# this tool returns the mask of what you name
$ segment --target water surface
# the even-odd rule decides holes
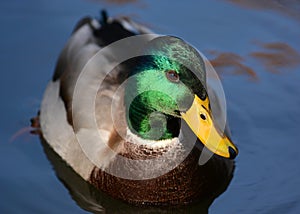
[[[157,0],[147,1],[115,1],[114,5],[106,1],[52,0],[54,1],[13,0],[0,2],[1,39],[0,44],[1,50],[0,59],[2,75],[0,89],[2,100],[0,107],[1,120],[0,125],[0,188],[1,192],[0,213],[86,213],[72,197],[61,181],[57,178],[38,138],[28,134],[29,119],[36,114],[46,85],[52,74],[59,53],[78,19],[86,15],[98,16],[99,9],[106,7],[112,15],[127,15],[150,27],[156,32],[181,37],[206,54],[221,76],[227,100],[229,120],[234,140],[238,145],[240,153],[236,160],[236,168],[235,175],[227,191],[214,201],[210,209],[210,213],[300,213],[300,170],[299,166],[300,110],[299,64],[300,60],[299,1],[260,1],[212,0],[169,3]]]

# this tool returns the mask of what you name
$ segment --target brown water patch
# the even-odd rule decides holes
[[[278,73],[282,71],[283,69],[288,68],[292,68],[298,66],[300,63],[300,53],[295,49],[289,45],[285,43],[281,42],[274,42],[272,43],[258,43],[258,45],[264,50],[250,53],[250,56],[254,57],[257,60],[261,62],[267,71],[274,73]]]
[[[122,4],[135,3],[139,1],[137,0],[98,0],[96,1],[103,2],[113,4],[118,4],[118,5]]]
[[[147,6],[147,4],[146,3],[139,0],[88,0],[86,1],[90,1],[104,4],[114,6],[123,6],[127,4],[129,4],[137,6],[141,8],[146,8]]]
[[[249,53],[248,56],[242,56],[236,53],[228,52],[221,52],[214,50],[210,50],[206,52],[212,56],[210,60],[212,65],[220,76],[227,74],[236,75],[244,75],[248,76],[252,80],[258,80],[258,75],[254,68],[246,64],[246,59],[251,58],[258,62],[264,67],[264,71],[272,73],[281,73],[289,69],[294,68],[300,65],[300,52],[288,44],[281,42],[264,43],[262,42],[254,42],[258,46],[258,50]]]
[[[229,73],[235,75],[245,75],[249,76],[252,80],[256,80],[258,78],[255,71],[250,67],[245,64],[245,61],[243,57],[235,53],[227,52],[209,51],[210,54],[214,55],[214,58],[210,60],[211,63],[219,75],[220,74]]]

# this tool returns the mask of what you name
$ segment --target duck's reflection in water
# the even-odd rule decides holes
[[[90,212],[95,213],[141,213],[145,214],[152,213],[189,213],[206,214],[208,213],[208,209],[213,200],[205,201],[199,204],[191,205],[180,207],[163,208],[159,207],[138,207],[127,204],[120,201],[112,198],[106,194],[98,190],[90,184],[81,178],[71,167],[67,165],[65,161],[61,159],[45,141],[45,140],[41,138],[41,142],[43,146],[45,154],[53,166],[57,176],[64,185],[68,190],[73,200],[83,209]]]

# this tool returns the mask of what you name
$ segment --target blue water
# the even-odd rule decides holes
[[[102,1],[58,0],[47,1],[43,0],[11,0],[0,2],[1,50],[0,56],[1,72],[0,92],[2,100],[0,107],[0,213],[86,213],[83,209],[74,201],[65,187],[56,176],[52,166],[45,155],[39,139],[35,136],[28,134],[29,119],[37,113],[45,87],[52,74],[59,53],[79,18],[88,15],[97,16],[100,8],[107,8],[112,15],[130,15],[136,20],[149,26],[158,33],[179,36],[192,44],[214,61],[216,70],[220,73],[227,99],[229,121],[233,134],[233,138],[239,147],[240,153],[236,160],[236,169],[234,177],[227,191],[217,198],[210,208],[210,213],[300,213],[300,154],[300,109],[300,71],[300,18],[295,8],[300,8],[300,3],[296,1],[288,1],[283,5],[278,1],[271,1],[270,4],[244,0],[241,4],[234,4],[229,1],[213,0],[182,2],[178,1],[170,3],[157,0],[138,1],[134,3],[113,5]],[[224,60],[226,66],[219,66],[216,56],[234,54]]]

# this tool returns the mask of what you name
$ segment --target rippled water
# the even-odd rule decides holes
[[[295,0],[279,1],[263,1],[207,0],[196,3],[164,2],[156,0],[148,1],[137,1],[114,0],[114,4],[104,1],[55,0],[51,1],[41,0],[12,0],[0,2],[1,39],[0,44],[1,50],[0,59],[2,75],[0,89],[2,100],[0,107],[0,188],[1,192],[0,213],[85,213],[81,207],[86,207],[78,195],[70,193],[56,176],[38,138],[28,134],[29,118],[35,115],[38,110],[44,89],[52,74],[57,57],[78,19],[88,14],[97,16],[99,8],[107,8],[112,15],[128,15],[152,28],[159,33],[179,36],[195,46],[209,58],[221,77],[227,98],[228,114],[234,140],[238,145],[240,153],[236,160],[237,165],[234,178],[226,192],[216,199],[210,208],[210,213],[300,213],[300,157],[299,153],[300,123],[300,89],[299,85],[300,77],[300,27],[300,2]],[[68,176],[69,171],[63,168],[56,171],[62,171],[63,176]],[[113,207],[115,202],[105,202]]]

